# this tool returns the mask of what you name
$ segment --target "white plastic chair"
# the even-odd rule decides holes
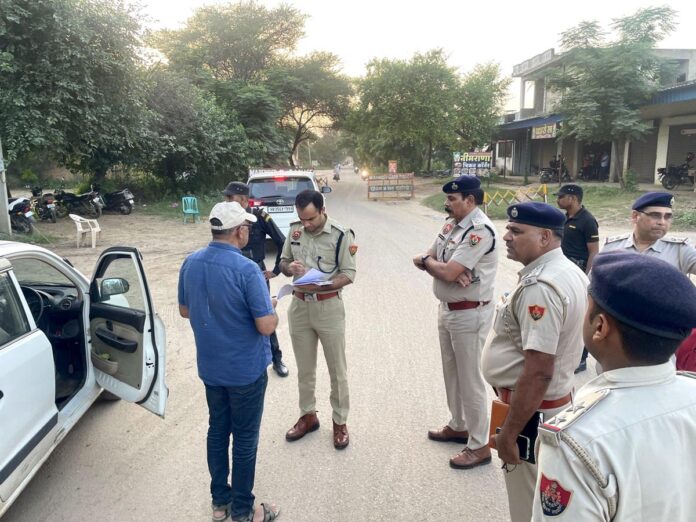
[[[96,219],[87,219],[74,214],[69,214],[69,217],[75,222],[77,229],[76,240],[77,248],[79,248],[84,237],[86,239],[87,234],[91,234],[91,238],[92,248],[96,248],[96,244],[97,236],[101,229]]]

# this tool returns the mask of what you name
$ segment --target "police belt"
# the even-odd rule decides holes
[[[565,405],[571,401],[572,395],[570,392],[561,398],[550,400],[543,400],[537,409],[541,410],[558,408]],[[506,388],[497,388],[495,389],[499,399],[504,403],[509,405],[511,402],[513,390]]]
[[[468,301],[464,300],[466,301],[444,303],[446,307],[449,311],[464,310],[473,309],[478,307],[487,305],[491,301],[483,301],[485,302],[477,301]]]
[[[293,291],[293,295],[299,299],[305,301],[321,301],[336,297],[339,295],[339,292],[317,293],[317,294],[306,293],[297,291]]]

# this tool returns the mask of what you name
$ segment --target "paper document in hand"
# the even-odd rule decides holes
[[[310,285],[311,284],[321,286],[329,285],[333,283],[327,279],[330,274],[325,274],[316,269],[312,268],[304,275],[293,282],[294,286]]]
[[[276,298],[279,300],[287,295],[291,295],[293,292],[293,286],[290,284],[284,284],[280,289]]]

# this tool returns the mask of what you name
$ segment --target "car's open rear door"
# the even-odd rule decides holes
[[[91,358],[97,381],[104,389],[125,400],[136,403],[158,415],[164,416],[168,391],[165,380],[165,359],[166,339],[163,323],[155,313],[141,260],[142,256],[135,247],[110,247],[101,254],[94,272],[90,289],[90,312]]]

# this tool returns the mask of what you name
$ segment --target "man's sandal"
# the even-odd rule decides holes
[[[270,522],[274,520],[278,517],[280,513],[280,509],[274,512],[271,508],[264,503],[261,503],[261,507],[263,508],[263,517],[262,522]]]
[[[280,509],[274,511],[265,503],[260,503],[263,510],[263,517],[261,522],[270,522],[274,520],[278,517],[280,513]],[[250,513],[244,518],[240,519],[232,519],[233,522],[253,522],[256,510],[255,506]]]
[[[218,505],[212,504],[212,522],[222,522],[228,519],[230,515],[230,504],[222,505]],[[222,515],[216,515],[216,512],[222,513]]]

